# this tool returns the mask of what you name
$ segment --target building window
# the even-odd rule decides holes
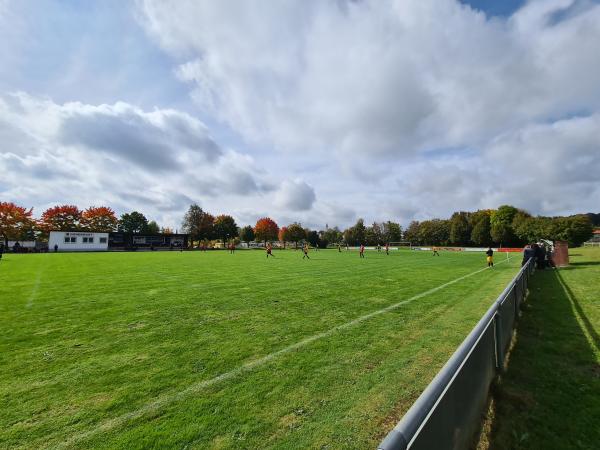
[[[100,236],[99,241],[101,244],[105,244],[107,242],[107,238],[105,237],[101,237]]]
[[[93,244],[94,242],[94,238],[92,237],[83,237],[82,240],[83,238],[83,243]]]
[[[70,238],[66,236],[64,238],[64,243],[68,243],[70,242]]]
[[[75,237],[70,237],[70,241],[71,243],[75,243],[77,242],[77,238]]]

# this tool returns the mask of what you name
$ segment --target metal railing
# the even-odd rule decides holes
[[[512,339],[513,331],[520,308],[526,294],[529,278],[535,269],[535,261],[532,257],[520,270],[447,362],[395,427],[379,445],[378,450],[433,449],[439,450],[448,449],[456,450],[469,448],[480,425],[482,414],[487,403],[489,388],[497,373],[504,369],[504,358]]]

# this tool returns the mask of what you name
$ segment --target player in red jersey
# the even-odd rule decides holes
[[[360,258],[365,258],[364,253],[365,248],[363,244],[361,244],[360,247]]]
[[[266,248],[266,253],[267,259],[269,256],[274,257],[273,253],[272,252],[272,245],[269,243]]]

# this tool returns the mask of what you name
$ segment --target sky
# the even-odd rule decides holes
[[[282,225],[297,221],[314,229],[349,226],[360,217],[367,222],[393,220],[406,226],[410,221],[449,216],[453,211],[492,208],[509,203],[535,214],[558,215],[600,211],[600,3],[593,0],[351,0],[305,0],[274,2],[262,0],[159,0],[78,2],[73,0],[0,0],[0,199],[34,208],[34,215],[55,204],[109,205],[119,214],[137,209],[163,226],[179,228],[185,211],[193,201],[212,214],[232,214],[239,225],[254,224],[259,217],[270,216]]]

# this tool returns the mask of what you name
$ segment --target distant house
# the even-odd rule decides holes
[[[188,244],[188,234],[137,234],[117,232],[55,231],[51,231],[48,246],[50,251],[56,250],[61,252],[80,251],[101,251],[120,250],[163,249],[186,248]]]
[[[109,233],[88,232],[74,231],[51,231],[50,233],[48,245],[50,251],[55,251],[55,250],[63,252],[78,251],[108,251],[108,245]]]
[[[584,246],[600,246],[600,229],[594,229],[592,237],[588,241],[584,243]]]

